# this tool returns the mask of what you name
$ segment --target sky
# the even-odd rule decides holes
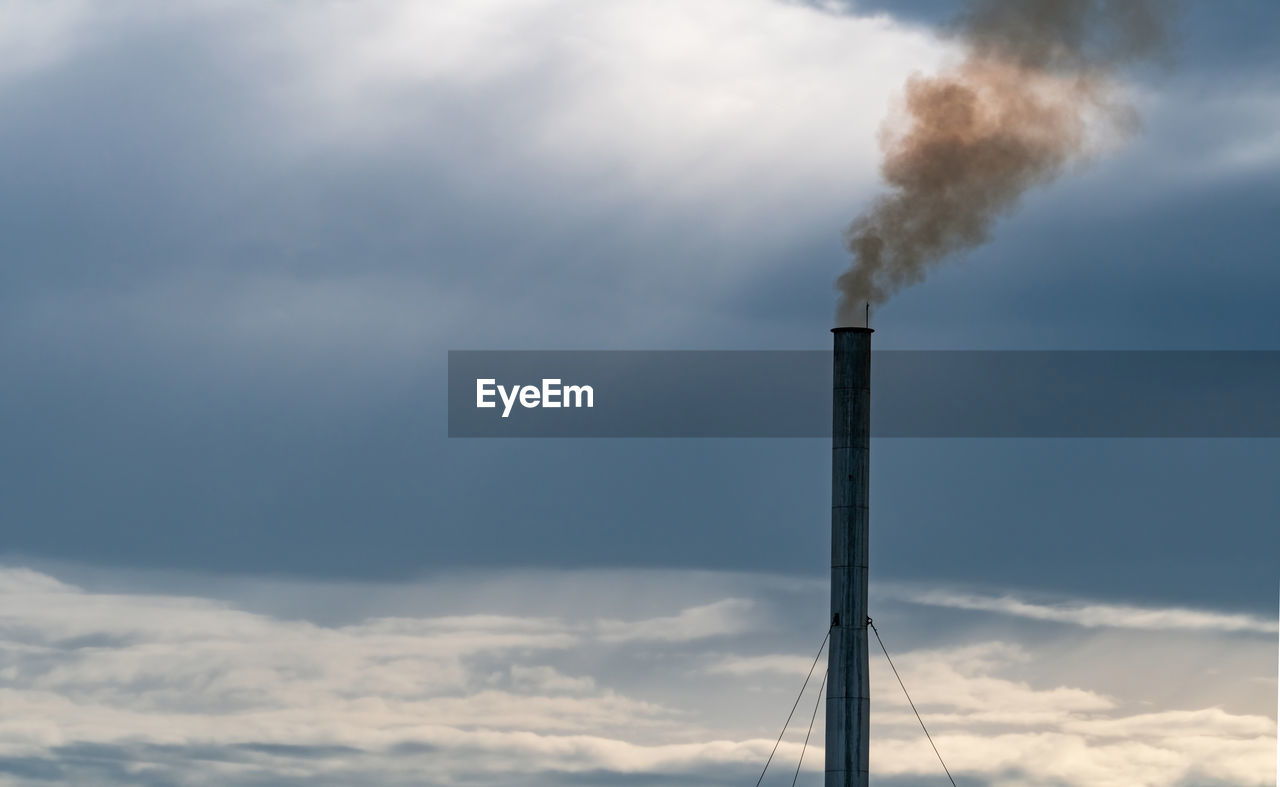
[[[877,130],[910,73],[933,73],[957,56],[943,30],[957,3],[748,0],[474,0],[327,2],[13,0],[0,4],[0,708],[0,784],[735,785],[756,779],[827,626],[829,448],[822,440],[465,440],[446,437],[446,351],[467,349],[827,349],[845,225],[879,193]],[[1275,773],[1280,444],[1254,439],[1132,440],[876,439],[872,449],[872,613],[957,782],[968,787],[1272,785]],[[1127,74],[1122,91],[1143,116],[1140,132],[1029,195],[986,244],[897,296],[874,315],[877,349],[1278,350],[1280,202],[1280,7],[1260,0],[1186,0],[1168,62]],[[872,659],[874,785],[924,787],[945,779],[883,661]],[[799,781],[821,782],[820,717]],[[781,784],[801,754],[802,728],[779,747]]]

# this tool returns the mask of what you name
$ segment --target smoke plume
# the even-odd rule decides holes
[[[1136,128],[1136,113],[1117,98],[1116,72],[1126,65],[1162,53],[1171,0],[978,0],[952,27],[964,47],[961,63],[937,76],[914,75],[906,82],[901,107],[881,128],[882,174],[891,190],[851,223],[846,236],[853,263],[839,279],[841,325],[861,324],[863,303],[880,304],[898,290],[923,279],[928,269],[948,256],[984,244],[995,220],[1016,207],[1023,192],[1056,178],[1067,165],[1087,155],[1092,131],[1100,126],[1123,135]]]

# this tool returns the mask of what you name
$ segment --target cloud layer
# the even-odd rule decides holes
[[[111,7],[56,0],[10,4],[29,41],[0,55],[0,107],[25,119],[0,135],[0,158],[16,165],[0,203],[14,202],[28,230],[6,238],[26,300],[16,323],[34,322],[42,334],[92,332],[95,324],[234,356],[275,351],[348,359],[375,345],[395,357],[474,322],[469,332],[560,307],[594,310],[620,327],[652,332],[670,324],[654,312],[657,300],[678,312],[686,298],[713,299],[779,261],[775,252],[827,225],[836,244],[847,203],[873,186],[875,125],[895,83],[946,51],[930,34],[884,16],[863,17],[770,0],[620,3],[379,0],[358,5],[195,2],[179,7],[143,0]],[[110,257],[113,274],[87,292],[25,257],[56,258],[55,271],[72,274]],[[68,224],[80,230],[52,236],[37,229]]]
[[[1276,621],[1245,614],[1232,614],[1183,608],[1159,608],[1072,601],[1058,604],[1034,603],[1012,596],[994,596],[933,590],[927,591],[900,589],[894,594],[899,598],[919,604],[966,610],[987,612],[1088,627],[1109,627],[1139,629],[1267,633],[1276,633],[1280,628]]]
[[[876,128],[908,75],[933,73],[954,57],[955,47],[923,27],[825,4],[722,0],[598,3],[511,0],[286,4],[133,1],[105,6],[65,0],[6,3],[0,54],[0,108],[15,119],[0,135],[0,158],[9,170],[0,200],[13,217],[5,242],[9,335],[56,344],[158,345],[267,371],[297,365],[399,359],[432,341],[511,339],[503,326],[536,320],[548,340],[574,341],[580,334],[555,319],[561,312],[608,322],[617,340],[658,338],[743,317],[721,312],[744,291],[780,276],[817,285],[814,302],[830,304],[828,277],[840,264],[839,235],[848,217],[877,191]],[[1127,190],[1159,177],[1184,191],[1215,175],[1275,169],[1274,86],[1262,81],[1228,96],[1206,95],[1216,82],[1189,82],[1168,95],[1135,92],[1154,119],[1143,148],[1113,184]],[[1182,149],[1190,143],[1200,152],[1193,177]],[[1184,114],[1185,107],[1212,100],[1213,112]],[[1154,188],[1127,201],[1151,200]],[[830,248],[826,263],[812,249]]]
[[[685,595],[670,615],[600,617],[565,608],[532,615],[503,610],[440,616],[366,616],[340,625],[250,611],[233,602],[192,595],[92,591],[29,568],[0,570],[0,697],[7,712],[0,722],[0,783],[62,782],[203,784],[410,783],[450,784],[473,779],[492,784],[573,782],[658,784],[662,778],[730,785],[763,762],[772,744],[768,733],[813,657],[794,650],[770,650],[779,645],[781,586],[765,577],[718,581],[720,593],[734,586],[738,594],[702,604],[718,584],[692,574],[632,578],[631,583],[668,585],[666,606]],[[950,765],[974,785],[1044,784],[1165,787],[1216,778],[1241,787],[1269,783],[1275,723],[1265,716],[1217,708],[1159,707],[1081,686],[1063,685],[1037,667],[1039,642],[986,641],[924,643],[899,654],[897,663]],[[891,676],[878,660],[873,672],[876,772],[887,776],[929,776],[934,766]],[[799,731],[792,730],[778,756],[793,763],[799,754]],[[609,596],[608,579],[579,578],[579,584]],[[522,604],[536,606],[541,582],[527,583]],[[474,577],[464,583],[475,596],[496,580]],[[398,593],[450,592],[441,587],[405,585]],[[820,749],[805,760],[820,769]]]

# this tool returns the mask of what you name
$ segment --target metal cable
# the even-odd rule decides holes
[[[818,651],[797,697],[782,729],[757,782],[755,787],[760,787],[768,768],[787,729],[800,700],[826,645],[831,633],[831,626],[829,626]]]
[[[814,709],[808,731],[807,731],[795,774],[793,777],[792,787],[796,787],[797,782],[807,747],[820,703],[821,703],[823,691],[829,672],[824,672],[824,676],[819,688],[817,698],[815,701]]]
[[[908,692],[871,618],[867,617],[867,624],[873,631],[888,662],[912,709],[937,757],[953,787],[957,786],[940,753]]]

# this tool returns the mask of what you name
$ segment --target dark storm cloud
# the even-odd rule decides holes
[[[376,577],[458,565],[666,565],[821,572],[828,478],[818,443],[473,443],[444,440],[444,349],[478,347],[825,347],[830,275],[839,262],[839,224],[796,241],[741,242],[766,263],[734,280],[720,264],[746,251],[705,233],[719,200],[704,202],[679,221],[612,183],[626,170],[534,168],[518,142],[535,106],[555,99],[532,82],[401,86],[398,133],[293,144],[308,126],[329,127],[285,97],[297,77],[281,53],[249,47],[256,19],[232,15],[193,22],[179,15],[105,25],[58,63],[0,86],[1,130],[0,357],[5,367],[0,503],[8,549],[23,555],[175,568]],[[1221,136],[1206,126],[1191,140],[1167,129],[1184,116],[1153,114],[1146,138],[1161,146],[1161,161],[1125,160],[1122,180],[1070,184],[1029,209],[983,256],[904,296],[883,314],[877,346],[954,347],[1275,347],[1270,304],[1276,273],[1264,261],[1277,240],[1267,210],[1275,184],[1264,176],[1142,187],[1142,177],[1188,145],[1207,150]],[[900,479],[916,463],[929,465],[932,448],[886,447],[876,500],[886,522],[878,569],[1034,578],[1036,567],[1007,561],[1014,547],[1047,555],[1068,525],[1078,534],[1069,550],[1114,533],[1121,518],[1068,506],[1051,527],[1023,526],[1038,511],[1033,499],[989,485],[997,509],[969,496],[965,475],[937,466],[924,492]],[[1275,546],[1256,524],[1273,515],[1271,504],[1216,466],[1238,460],[1246,479],[1267,456],[1227,446],[1215,457],[1174,450],[1168,471],[1205,477],[1238,495],[1224,530],[1256,557]],[[1206,26],[1189,25],[1188,78],[1219,64],[1232,36],[1268,29],[1256,8]],[[1200,559],[1198,551],[1161,546],[1154,569],[1075,579],[1064,568],[1055,583],[1104,581],[1121,590],[1182,592],[1169,577]],[[958,540],[945,500],[959,497],[964,516],[1009,537],[1008,545],[952,565],[933,546]],[[1119,460],[1085,466],[1096,507],[1128,506]],[[1215,562],[1213,592],[1243,600],[1266,569],[1259,556],[1243,573]],[[1166,544],[1196,531],[1200,520],[1169,506]],[[1170,274],[1139,303],[1129,293],[1155,264]],[[1131,188],[1123,213],[1097,195]],[[1224,285],[1207,291],[1202,273],[1209,258]],[[1122,536],[1123,554],[1142,554],[1141,538]],[[1150,495],[1171,498],[1153,479]]]
[[[528,264],[527,245],[532,241],[560,247],[561,256],[538,261],[546,273],[559,264],[574,266],[603,253],[604,226],[584,233],[555,207],[527,199],[528,192],[578,189],[571,176],[537,171],[505,131],[530,124],[523,107],[545,105],[550,88],[533,76],[476,87],[434,83],[405,85],[393,112],[375,100],[353,106],[309,101],[308,52],[291,51],[281,19],[232,5],[222,12],[203,7],[190,13],[94,17],[94,33],[50,67],[0,83],[0,106],[10,119],[0,131],[0,161],[7,175],[0,189],[0,218],[5,264],[0,269],[0,293],[11,321],[34,306],[85,310],[128,295],[126,315],[107,313],[117,324],[98,338],[115,350],[138,339],[163,344],[161,336],[125,336],[145,314],[171,306],[199,318],[226,320],[219,292],[253,290],[255,277],[296,276],[306,281],[348,280],[353,273],[387,275],[455,299],[496,304],[484,318],[498,320],[519,293],[541,293],[553,309],[563,297],[552,275],[543,282],[518,275]],[[339,126],[332,116],[350,112],[413,128],[370,140]],[[572,225],[575,250],[562,248],[566,225]],[[264,47],[262,25],[281,39]],[[586,281],[567,301],[593,294]]]

